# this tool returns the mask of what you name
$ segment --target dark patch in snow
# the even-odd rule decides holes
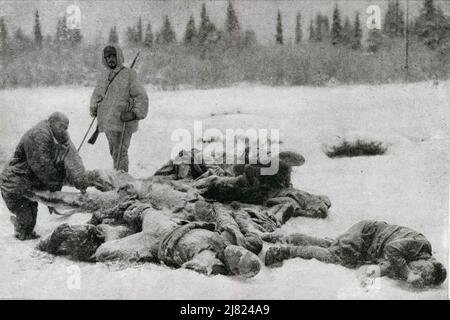
[[[221,113],[210,113],[210,115],[211,117],[220,116],[228,115],[243,114],[240,110],[236,110],[238,111],[225,112]]]
[[[368,156],[382,155],[385,154],[388,148],[382,142],[378,141],[370,141],[358,139],[353,141],[344,140],[338,144],[333,146],[328,147],[324,152],[328,157],[333,158],[345,157]]]

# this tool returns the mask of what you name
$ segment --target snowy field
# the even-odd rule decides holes
[[[252,86],[241,86],[224,89],[163,92],[147,87],[150,97],[150,113],[133,139],[130,151],[130,173],[137,177],[149,176],[168,158],[175,143],[170,141],[171,133],[178,128],[193,130],[194,120],[202,120],[205,128],[214,127],[224,131],[228,128],[279,128],[281,136],[281,149],[297,150],[307,159],[304,166],[295,168],[293,180],[294,186],[309,192],[329,195],[332,202],[329,218],[322,220],[299,218],[292,219],[282,228],[287,232],[302,232],[318,236],[336,236],[361,219],[378,219],[411,227],[424,233],[432,243],[435,256],[448,267],[448,170],[450,81],[437,84],[427,82],[407,85],[353,86],[322,88],[279,88]],[[448,280],[439,288],[417,291],[384,277],[376,286],[366,289],[359,285],[356,271],[342,267],[297,259],[286,261],[281,268],[271,269],[264,267],[256,277],[246,280],[222,276],[207,277],[188,270],[175,270],[152,264],[121,265],[76,263],[64,258],[56,258],[33,249],[37,241],[20,242],[13,237],[13,230],[5,204],[0,200],[0,297],[5,298],[166,299],[392,299],[446,299],[448,295]],[[89,124],[88,103],[92,88],[59,87],[0,91],[0,164],[3,165],[26,130],[56,110],[66,113],[71,121],[69,129],[73,141],[77,146]],[[330,159],[322,152],[322,145],[347,136],[377,139],[388,145],[389,149],[384,156]],[[84,145],[81,154],[88,169],[112,167],[105,136],[101,135],[95,146]],[[87,214],[78,214],[67,219],[48,214],[47,208],[40,205],[36,230],[41,235],[49,234],[58,224],[84,222],[90,218]],[[80,266],[81,286],[78,290],[67,285],[73,265]]]

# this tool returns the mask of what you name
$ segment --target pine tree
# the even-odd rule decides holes
[[[336,4],[333,14],[333,20],[331,34],[331,43],[334,45],[338,44],[342,42],[342,27],[341,22],[339,9],[337,5]]]
[[[59,45],[66,45],[70,40],[69,31],[66,24],[66,17],[64,16],[60,19],[58,19],[55,37],[54,42]]]
[[[42,36],[40,21],[39,13],[36,9],[35,14],[35,22],[33,30],[34,35],[34,39],[35,43],[38,47],[41,47],[42,46],[43,38],[43,34]]]
[[[190,16],[190,17],[186,26],[186,29],[184,35],[184,44],[186,45],[190,45],[195,44],[197,37],[197,32],[195,24],[195,21],[193,16]]]
[[[314,24],[313,20],[310,21],[309,34],[309,41],[314,41],[316,37],[314,28]]]
[[[80,44],[82,40],[82,36],[81,31],[80,29],[72,29],[68,30],[68,40],[71,45],[76,45]]]
[[[67,43],[69,39],[69,31],[67,25],[67,21],[65,16],[63,16],[61,24],[61,40],[62,40],[64,44],[68,44]]]
[[[321,18],[321,34],[323,39],[328,38],[330,35],[330,28],[329,17],[324,15],[322,15]]]
[[[296,19],[295,36],[295,43],[298,44],[302,41],[303,35],[301,23],[301,13],[299,12],[297,12]]]
[[[113,26],[110,30],[108,39],[108,43],[113,44],[118,44],[119,40],[117,31],[116,26]]]
[[[17,28],[14,34],[14,41],[16,48],[17,49],[21,51],[22,51],[28,48],[30,42],[28,38],[23,32],[23,31],[21,27]]]
[[[164,18],[164,20],[162,28],[157,38],[158,38],[157,42],[161,44],[170,44],[175,42],[176,40],[176,36],[174,31],[173,30],[168,16],[166,15]]]
[[[0,54],[4,55],[8,52],[9,48],[9,38],[7,29],[6,24],[3,17],[0,17]]]
[[[283,45],[283,33],[282,20],[281,13],[279,10],[277,16],[276,33],[275,40],[277,44],[282,45]]]
[[[61,33],[62,25],[61,27],[62,22],[60,18],[58,18],[56,27],[55,38],[54,37],[55,43],[59,43],[61,41],[60,37],[61,39]]]
[[[377,52],[380,48],[383,42],[382,36],[381,32],[377,29],[371,29],[368,34],[368,37],[366,41],[367,45],[367,51],[373,53]]]
[[[241,35],[240,34],[240,25],[231,0],[229,0],[227,10],[225,25],[225,31],[228,37],[229,37],[235,41],[239,41]]]
[[[144,46],[147,47],[151,47],[153,44],[154,37],[152,31],[151,25],[149,22],[147,25],[144,42]]]
[[[351,41],[351,45],[353,50],[357,50],[361,49],[362,45],[361,43],[362,39],[362,30],[361,26],[360,15],[358,11],[357,11],[355,15],[355,20],[354,24],[352,37]]]
[[[246,30],[244,34],[244,46],[247,47],[252,47],[256,45],[257,43],[256,33],[252,30]]]
[[[434,4],[433,0],[425,0],[421,13],[417,19],[415,25],[415,33],[421,41],[431,49],[435,49],[450,39],[450,18],[444,15],[441,9]]]
[[[27,40],[27,38],[23,31],[21,27],[18,27],[15,32],[14,35],[14,40],[17,42],[22,42]]]
[[[14,35],[14,39],[21,40],[25,40],[26,38],[26,36],[23,31],[21,27],[18,27],[15,32]],[[1,35],[1,31],[0,33]]]
[[[207,13],[205,4],[202,4],[201,14],[200,16],[201,20],[200,21],[200,25],[198,31],[198,38],[200,45],[205,45],[216,41],[218,37],[217,36],[217,30],[214,24],[211,22]]]
[[[352,27],[350,20],[348,16],[346,16],[342,32],[342,42],[344,45],[348,45],[351,44],[353,30]]]
[[[321,40],[322,42],[322,34],[323,26],[322,28],[323,20],[322,16],[320,13],[316,15],[315,22],[315,40],[320,42]]]
[[[136,43],[136,38],[137,40],[136,33],[136,27],[128,27],[127,30],[126,35],[127,43],[129,43],[131,45],[135,45]]]
[[[404,14],[402,10],[400,9],[400,5],[399,0],[391,0],[388,5],[388,9],[387,9],[384,21],[383,32],[391,37],[403,36],[405,27]]]
[[[405,15],[403,11],[400,7],[400,1],[398,0],[396,0],[395,5],[395,9],[397,20],[397,35],[401,37],[404,36],[405,30]]]
[[[388,35],[393,37],[396,33],[396,23],[395,16],[394,1],[390,0],[388,4],[388,8],[385,15],[384,19],[383,32]]]
[[[139,43],[143,42],[143,30],[141,17],[139,17],[137,27],[136,38],[136,42]]]
[[[422,9],[427,20],[432,20],[435,16],[437,11],[433,0],[424,0],[424,5],[423,9]]]
[[[65,45],[69,44],[73,45],[77,45],[81,43],[82,39],[81,29],[69,29],[67,26],[67,21],[65,16],[61,17],[63,18],[58,19],[54,41],[57,45]]]
[[[200,17],[200,23],[199,30],[198,34],[200,43],[203,44],[205,43],[208,36],[210,22],[206,10],[206,6],[203,2]]]

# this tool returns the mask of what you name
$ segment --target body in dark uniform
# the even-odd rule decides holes
[[[271,248],[266,252],[266,264],[270,265],[278,263],[286,259],[298,257],[308,259],[315,258],[326,263],[337,263],[348,267],[355,268],[365,264],[378,264],[381,269],[381,274],[407,281],[418,287],[441,284],[446,279],[446,271],[443,265],[432,256],[432,248],[430,243],[423,234],[409,228],[396,225],[392,225],[382,221],[365,220],[353,225],[350,229],[335,240],[317,238],[301,234],[293,234],[288,236],[266,235],[263,239],[267,241],[285,243]]]

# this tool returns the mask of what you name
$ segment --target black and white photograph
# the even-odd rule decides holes
[[[197,300],[173,311],[180,316],[238,316],[271,317],[270,300],[448,300],[450,119],[450,0],[0,0],[0,300]],[[201,300],[237,301],[219,308],[202,307]],[[246,306],[245,300],[260,301]]]

